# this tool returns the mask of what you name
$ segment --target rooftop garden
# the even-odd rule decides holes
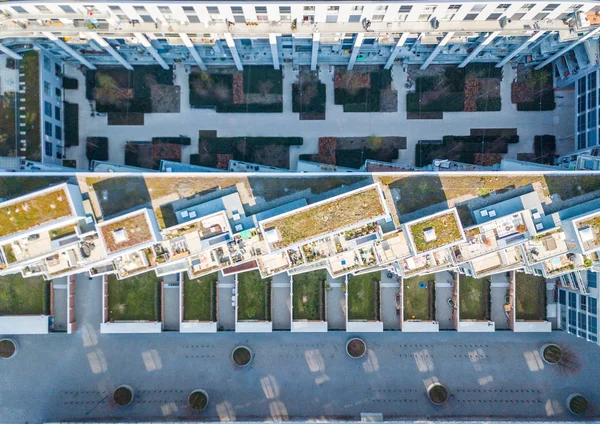
[[[238,321],[271,321],[271,279],[261,279],[260,273],[256,270],[237,274],[238,282],[237,288],[238,292],[238,308],[237,317]]]
[[[581,229],[589,226],[594,234],[594,239],[586,243],[591,247],[596,247],[600,245],[600,216],[597,216],[583,221],[578,222],[578,229],[581,230]]]
[[[50,282],[44,281],[42,277],[23,278],[20,274],[13,274],[0,277],[0,315],[50,315]]]
[[[327,271],[323,270],[317,270],[310,272],[299,274],[293,276],[293,320],[321,321],[325,320],[325,313],[324,309],[325,301],[325,287],[327,276]]]
[[[398,107],[397,91],[393,89],[391,70],[387,70],[376,66],[361,66],[360,69],[349,70],[345,67],[335,66],[334,88],[335,105],[343,105],[344,112],[396,112]]]
[[[183,289],[183,321],[202,321],[215,322],[217,319],[216,313],[217,297],[217,288],[218,274],[217,272],[194,279],[189,279],[187,273],[184,273]]]
[[[403,298],[404,320],[423,320],[427,321],[435,319],[435,274],[414,277],[403,280]]]
[[[283,111],[282,88],[283,75],[281,70],[276,70],[271,66],[246,66],[241,73],[234,68],[221,68],[204,71],[194,70],[189,77],[189,100],[191,106],[199,108],[214,107],[217,113],[271,113]]]
[[[378,190],[374,187],[366,190],[313,207],[304,210],[270,222],[264,225],[265,231],[273,227],[278,231],[280,240],[273,245],[278,248],[283,248],[299,242],[347,227],[384,215],[385,211],[381,202]]]
[[[53,221],[71,216],[72,212],[66,191],[61,188],[14,203],[0,207],[0,221],[2,221],[0,228],[0,237],[2,237],[30,229]]]
[[[370,273],[358,275],[353,275],[349,276],[347,292],[348,300],[348,321],[380,321],[380,284],[381,274],[379,271]]]
[[[518,66],[516,72],[516,79],[512,82],[511,89],[511,100],[513,104],[517,104],[517,111],[543,111],[554,110],[556,106],[554,96],[552,68],[552,63],[537,71],[531,67],[527,67],[523,65]]]
[[[152,234],[145,213],[141,213],[101,226],[100,228],[108,253],[113,253],[148,242],[152,240]],[[121,233],[124,237],[121,239]]]
[[[101,209],[101,212],[105,219],[109,217],[133,208],[137,208],[143,205],[150,203],[151,198],[144,178],[138,177],[110,177],[112,178],[88,181],[96,195]]]
[[[453,243],[458,242],[463,236],[459,223],[453,211],[436,216],[413,224],[407,224],[415,246],[419,253],[425,252],[434,249]]]
[[[546,279],[539,276],[517,272],[515,278],[516,320],[546,320]]]
[[[114,275],[107,276],[108,296],[109,321],[161,321],[161,280],[153,271],[145,273],[122,280],[118,280]]]
[[[490,280],[485,278],[481,279],[477,279],[461,274],[459,277],[459,290],[460,320],[489,320],[491,315],[491,284]]]
[[[308,66],[301,66],[298,76],[298,81],[292,85],[292,103],[293,113],[300,113],[300,120],[324,120],[326,109],[326,88],[325,84],[321,83],[319,79],[318,71],[311,71]]]
[[[36,50],[31,50],[23,53],[23,58],[19,63],[19,73],[25,75],[19,78],[25,84],[24,105],[26,109],[25,125],[24,130],[27,133],[23,139],[27,141],[25,154],[18,154],[21,156],[25,156],[28,160],[41,161],[41,143],[42,145],[40,122],[40,83],[39,54]]]

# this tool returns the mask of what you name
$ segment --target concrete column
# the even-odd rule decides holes
[[[4,53],[10,57],[16,60],[21,60],[22,58],[22,56],[14,52],[7,47],[2,44],[0,44],[0,52]]]
[[[169,67],[162,57],[159,54],[156,49],[152,46],[151,42],[147,39],[145,35],[141,33],[134,33],[135,36],[139,41],[148,51],[155,59],[160,65],[164,69],[168,71]]]
[[[76,51],[72,48],[66,43],[51,32],[42,32],[42,35],[46,37],[52,41],[64,50],[71,56],[78,60],[81,63],[92,70],[98,69],[93,64],[88,61],[85,57]]]
[[[233,38],[231,34],[230,33],[226,33],[224,34],[225,36],[226,42],[230,50],[237,69],[238,71],[242,71],[243,70],[243,66]]]
[[[348,67],[348,70],[352,70],[356,61],[356,59],[360,50],[364,37],[364,33],[360,32],[362,33],[358,33],[355,39],[351,56]]]
[[[313,33],[312,53],[311,60],[311,70],[316,72],[317,68],[318,54],[320,39],[320,33]]]
[[[94,41],[101,47],[111,55],[121,64],[128,70],[133,70],[132,65],[127,62],[109,43],[97,34],[92,32],[88,32],[83,34],[89,39]]]
[[[200,56],[194,45],[189,37],[186,33],[179,33],[179,35],[182,40],[184,44],[188,49],[190,53],[196,62],[202,70],[206,70],[207,68]]]
[[[466,66],[470,62],[495,38],[499,35],[501,31],[496,31],[490,34],[469,54],[467,58],[462,61],[458,66],[458,68],[462,68]]]
[[[279,69],[280,67],[279,59],[278,54],[277,37],[281,35],[282,34],[270,33],[269,36],[269,41],[272,55],[273,59],[273,63],[274,69]]]
[[[406,32],[401,34],[401,36],[399,40],[391,53],[391,54],[385,66],[384,65],[384,69],[389,69],[392,67],[395,60],[400,51],[407,39],[410,33]]]
[[[539,70],[556,59],[568,52],[578,45],[582,43],[600,32],[600,26],[590,32],[584,36],[580,38],[550,57],[534,68],[535,70]]]
[[[443,38],[439,44],[436,47],[420,68],[422,70],[426,69],[432,62],[442,49],[449,41],[454,34],[454,32],[448,32]]]
[[[539,31],[529,38],[526,42],[522,44],[514,50],[495,66],[499,68],[503,66],[522,51],[526,48],[532,43],[542,36],[546,31]]]

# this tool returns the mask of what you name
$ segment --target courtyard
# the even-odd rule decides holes
[[[459,294],[460,314],[459,316],[461,320],[490,320],[490,309],[491,305],[490,290],[490,280],[487,278],[476,279],[462,274],[459,277]]]
[[[154,272],[148,272],[122,280],[118,280],[114,275],[107,276],[108,296],[108,318],[110,322],[127,321],[161,321],[161,281]]]
[[[408,120],[406,110],[407,76],[398,65],[391,69],[391,86],[397,94],[397,111],[375,112],[344,112],[344,106],[335,104],[334,73],[326,66],[320,66],[318,73],[320,83],[325,84],[326,120],[299,120],[293,104],[293,84],[297,84],[299,71],[285,65],[282,72],[281,93],[282,103],[278,112],[265,115],[250,113],[220,113],[211,108],[197,108],[190,104],[190,77],[196,72],[188,73],[182,65],[174,68],[175,85],[181,89],[181,105],[179,113],[145,113],[143,126],[121,126],[108,125],[106,116],[90,116],[89,103],[85,95],[85,76],[69,66],[66,71],[67,76],[78,80],[80,89],[66,91],[67,102],[80,104],[80,144],[67,149],[67,158],[76,160],[79,168],[86,168],[88,163],[85,153],[85,138],[103,136],[109,139],[109,161],[121,164],[125,162],[125,145],[128,140],[151,140],[153,136],[174,137],[182,135],[192,138],[192,144],[181,148],[181,159],[183,163],[190,163],[190,156],[199,153],[197,139],[198,131],[217,131],[220,137],[258,136],[275,137],[296,137],[300,135],[305,139],[302,146],[289,148],[289,169],[296,170],[300,154],[317,154],[319,150],[318,141],[319,137],[368,137],[374,135],[406,138],[406,149],[400,150],[398,158],[393,161],[409,165],[414,164],[416,144],[425,132],[428,139],[441,139],[447,135],[468,135],[477,121],[477,128],[498,128],[498,122],[511,122],[511,127],[517,129],[521,142],[508,145],[508,152],[504,157],[516,159],[518,153],[530,153],[534,151],[533,140],[535,135],[552,134],[562,142],[557,143],[557,155],[574,150],[572,142],[565,141],[570,134],[569,129],[574,127],[572,108],[573,100],[567,97],[555,99],[557,107],[553,110],[538,112],[517,112],[517,105],[511,103],[511,83],[516,72],[507,65],[502,70],[503,77],[499,85],[501,110],[492,112],[453,112],[451,118]],[[322,110],[321,106],[313,107],[317,103],[313,102],[307,107],[317,110]],[[239,128],[245,128],[241,134]]]
[[[515,293],[516,315],[517,320],[546,320],[546,279],[535,275],[518,272],[515,275]]]
[[[404,320],[435,320],[435,273],[430,275],[418,276],[407,279],[403,279],[403,298]]]
[[[238,294],[237,307],[237,321],[271,321],[271,279],[262,279],[258,271],[249,271],[237,275],[238,282],[237,285]]]
[[[183,273],[183,282],[179,282],[183,285],[183,321],[216,321],[217,303],[217,291],[218,273],[214,273],[190,280],[187,273]]]
[[[369,273],[349,276],[347,285],[348,321],[380,321],[380,286],[381,272],[373,272]]]
[[[293,320],[321,321],[325,319],[325,295],[327,275],[327,271],[323,270],[318,270],[300,274],[293,275]]]
[[[13,274],[0,277],[0,315],[48,315],[50,312],[50,282],[46,281],[41,277],[24,278],[19,274]]]

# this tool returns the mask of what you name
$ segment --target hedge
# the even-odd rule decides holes
[[[152,142],[153,144],[158,143],[162,143],[175,144],[188,146],[191,145],[191,138],[189,137],[185,137],[181,136],[183,137],[154,137],[152,138]]]
[[[420,94],[416,92],[407,93],[407,112],[459,112],[464,111],[464,93],[460,92],[450,93],[439,99],[428,104],[419,104]]]
[[[275,103],[273,104],[226,104],[216,105],[216,112],[221,113],[283,113],[283,103]]]
[[[501,98],[494,98],[488,99],[478,98],[476,101],[476,107],[477,111],[501,111]]]
[[[238,143],[244,142],[248,145],[273,145],[275,144],[287,146],[298,146],[303,144],[303,137],[217,137],[215,138],[202,138],[206,143],[208,149],[208,153],[219,154],[229,154],[235,151]]]
[[[79,121],[78,104],[63,102],[64,118],[64,139],[66,147],[79,146]]]

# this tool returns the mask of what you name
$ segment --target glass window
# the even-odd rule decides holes
[[[581,149],[585,148],[586,146],[586,133],[580,133],[578,136],[578,148]]]
[[[568,330],[569,333],[572,334],[577,334],[576,328],[574,327],[569,327]]]
[[[44,104],[44,111],[45,115],[51,118],[52,116],[52,105],[48,102],[45,101]]]
[[[593,110],[588,112],[588,124],[587,122],[588,129],[596,128],[597,124],[597,115],[595,110]]]
[[[597,299],[592,297],[589,298],[588,313],[596,315],[597,313]]]
[[[45,6],[38,5],[36,6],[35,6],[39,11],[44,13],[48,13],[51,11]]]
[[[578,90],[579,94],[580,94],[586,91],[586,79],[584,78],[580,78],[578,81]]]
[[[207,9],[208,13],[211,14],[219,14],[219,8],[214,6],[208,6]]]
[[[588,74],[587,79],[587,83],[590,90],[595,90],[596,88],[597,79],[596,77],[597,73],[595,72],[591,72],[593,73]]]
[[[581,312],[579,314],[579,318],[578,327],[581,329],[586,330],[587,326],[586,324],[587,324],[586,314]]]
[[[12,6],[13,10],[17,13],[27,13],[27,11],[21,6]]]
[[[75,12],[70,6],[64,5],[59,5],[60,8],[66,13],[75,13]]]
[[[55,119],[60,121],[61,117],[61,111],[60,107],[56,106],[55,107],[55,113],[54,117]]]
[[[593,334],[597,334],[597,318],[595,317],[588,316],[588,331]]]
[[[577,294],[572,292],[569,292],[569,307],[573,308],[577,308]]]
[[[52,156],[52,143],[46,141],[44,144],[45,150],[45,155],[48,156]]]
[[[291,7],[287,6],[280,6],[279,9],[280,13],[283,14],[291,13]]]
[[[55,97],[59,99],[60,99],[62,95],[62,91],[59,87],[55,88]]]
[[[60,126],[56,125],[55,128],[55,138],[58,140],[62,141],[62,128]]]
[[[376,22],[380,22],[383,21],[384,17],[384,15],[373,15],[372,20],[372,21]]]
[[[194,6],[183,6],[182,8],[184,12],[195,12],[194,8],[192,7]]]
[[[589,336],[589,340],[593,342],[597,342],[597,340],[598,340],[596,336]]]
[[[413,6],[401,6],[399,9],[399,13],[409,13],[411,11],[412,7]]]
[[[232,6],[231,9],[232,13],[235,14],[243,14],[243,10],[242,7],[238,6]]]
[[[167,6],[158,6],[158,8],[159,12],[163,13],[170,14],[171,12],[170,8]]]
[[[338,15],[327,15],[326,18],[326,23],[337,23],[338,17]]]
[[[266,6],[255,6],[255,11],[257,14],[260,13],[267,13],[267,9]]]
[[[586,99],[585,95],[583,95],[578,97],[578,113],[581,113],[585,111],[586,107]]]
[[[564,290],[560,290],[559,293],[559,303],[562,305],[566,305],[566,292]]]
[[[595,108],[597,103],[597,93],[594,91],[592,91],[588,93],[588,106],[587,104],[588,109],[593,108]]]
[[[585,331],[579,330],[578,335],[583,338],[586,338],[587,337],[587,333]]]
[[[585,131],[586,129],[586,117],[585,113],[578,116],[578,127],[577,125],[578,131]]]
[[[590,147],[596,144],[597,132],[595,129],[588,132],[588,147]]]
[[[348,22],[360,22],[361,15],[350,15],[349,18]]]
[[[52,135],[52,131],[53,127],[51,123],[46,121],[44,123],[45,131],[45,135],[51,137]]]
[[[49,57],[45,56],[43,58],[43,62],[44,68],[46,71],[50,71],[51,69],[51,62]]]
[[[187,15],[187,17],[190,23],[200,23],[200,20],[198,16],[194,15]]]
[[[569,325],[574,326],[578,325],[577,324],[577,315],[575,310],[569,310],[569,322],[568,320]]]
[[[588,287],[591,288],[597,288],[597,273],[594,272],[590,270],[589,269],[587,275],[587,279]]]

